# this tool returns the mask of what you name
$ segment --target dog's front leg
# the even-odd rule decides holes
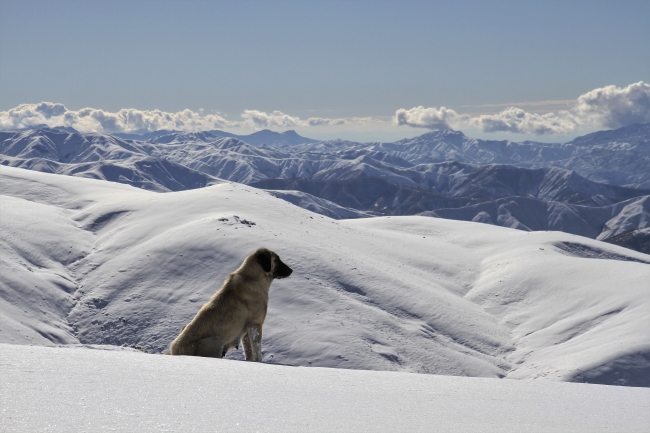
[[[256,325],[249,330],[249,332],[251,335],[252,345],[253,347],[254,361],[261,362],[262,360],[262,352],[261,348],[262,340],[262,325]]]
[[[244,335],[242,339],[242,344],[244,349],[245,359],[251,361],[261,362],[262,360],[261,344],[262,336],[262,325],[253,325]]]
[[[251,341],[251,339],[249,336],[249,331],[246,331],[241,340],[241,341],[243,347],[245,358],[248,362],[253,360],[253,349]]]

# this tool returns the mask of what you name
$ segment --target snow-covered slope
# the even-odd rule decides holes
[[[273,185],[277,188],[286,184],[288,190],[297,187],[317,190],[322,198],[333,200],[337,197],[328,183],[336,185],[345,180],[349,184],[365,182],[364,190],[355,192],[355,196],[359,201],[366,196],[376,197],[386,193],[384,184],[388,183],[393,187],[387,198],[395,195],[398,188],[414,190],[411,194],[431,194],[441,197],[469,198],[482,201],[510,197],[533,197],[541,200],[588,206],[601,206],[608,205],[632,198],[650,194],[650,190],[626,188],[589,181],[573,172],[558,168],[528,169],[505,165],[486,165],[482,166],[450,162],[437,164],[419,165],[406,169],[393,167],[393,173],[385,175],[376,167],[366,170],[371,165],[363,164],[355,166],[339,166],[335,169],[318,172],[309,179],[296,179],[287,177],[246,183],[256,186]],[[387,214],[408,214],[407,209],[396,203],[387,208]]]
[[[152,191],[163,192],[200,188],[221,182],[218,178],[205,174],[166,160],[147,156],[134,156],[119,160],[108,160],[84,163],[69,164],[61,163],[42,158],[21,159],[0,155],[0,164],[7,166],[33,170],[48,173],[54,173],[117,182]]]
[[[491,224],[527,231],[548,230],[555,230],[606,241],[621,235],[650,229],[650,195],[631,199],[612,205],[600,207],[577,206],[559,202],[547,201],[526,197],[511,197],[458,208],[439,209],[421,213],[420,215]],[[644,249],[636,249],[641,252],[650,253],[650,244]]]
[[[430,210],[450,207],[455,208],[482,202],[486,198],[462,197],[452,197],[443,195],[437,192],[397,185],[383,178],[363,177],[342,180],[284,179],[271,179],[252,183],[251,186],[268,190],[278,190],[301,191],[338,206],[354,209],[361,212],[370,212],[380,215],[411,215]]]
[[[361,146],[349,143],[347,148],[357,148],[362,147],[370,151],[389,152],[415,164],[454,161],[476,164],[505,164],[528,168],[557,167],[573,171],[590,180],[597,182],[639,188],[650,188],[650,124],[635,124],[618,129],[593,133],[563,144],[555,143],[522,142],[483,140],[466,137],[462,132],[446,130],[429,132],[421,136],[392,143],[371,143]]]
[[[458,131],[438,131],[395,143],[355,143],[338,140],[325,143],[312,143],[291,131],[280,133],[265,131],[242,137],[259,145],[251,145],[231,134],[214,131],[194,133],[162,131],[145,142],[98,134],[85,134],[48,128],[33,130],[0,132],[0,164],[34,170],[114,181],[160,192],[197,188],[212,184],[219,178],[275,190],[296,190],[310,195],[298,198],[295,193],[282,193],[291,202],[332,217],[331,209],[343,207],[356,212],[389,215],[409,215],[445,209],[437,215],[448,217],[472,213],[476,204],[502,199],[518,202],[527,198],[541,201],[541,205],[527,210],[533,220],[547,221],[546,211],[533,215],[532,210],[553,207],[553,220],[558,221],[575,219],[568,205],[598,207],[609,206],[640,196],[649,195],[650,191],[593,182],[571,171],[549,165],[565,166],[562,157],[578,161],[598,161],[600,171],[625,170],[642,175],[648,162],[648,127],[638,126],[596,133],[562,146],[534,143],[485,142],[468,138]],[[583,229],[568,232],[603,237],[605,232],[618,232],[610,241],[644,253],[645,226],[630,226],[638,217],[611,215],[612,226],[594,222]],[[460,161],[491,162],[483,165],[447,161],[454,158]],[[529,222],[519,221],[521,226],[534,227]],[[273,148],[263,144],[264,139],[273,144]],[[567,224],[554,224],[561,229]]]
[[[140,432],[180,431],[273,432],[419,432],[462,433],[473,432],[498,433],[610,432],[643,433],[650,423],[650,393],[649,389],[536,381],[511,381],[400,373],[293,367],[200,358],[147,355],[138,352],[0,345],[0,431],[95,432],[99,431]]]
[[[377,216],[369,212],[358,211],[358,210],[337,205],[337,204],[301,191],[284,190],[280,191],[268,190],[266,191],[272,195],[309,211],[335,219],[342,219],[363,218]]]
[[[271,363],[493,377],[538,378],[649,386],[650,356],[650,286],[650,256],[589,239],[558,232],[525,232],[480,224],[422,217],[387,217],[337,221],[297,207],[256,188],[230,183],[182,192],[160,194],[113,183],[0,167],[1,259],[0,285],[3,315],[0,336],[1,342],[45,344],[82,342],[87,344],[136,345],[161,353],[188,320],[250,252],[262,245],[273,249],[295,270],[291,278],[273,283],[264,336],[264,361]]]

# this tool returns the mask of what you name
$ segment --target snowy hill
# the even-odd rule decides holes
[[[280,432],[428,432],[455,433],[478,432],[493,433],[613,432],[642,433],[650,423],[650,389],[539,381],[515,381],[385,372],[293,367],[201,358],[148,355],[133,351],[94,350],[85,348],[54,348],[0,345],[0,361],[2,376],[0,383],[1,431],[92,432],[96,431],[143,432],[177,431]]]
[[[508,217],[480,217],[482,222],[533,230],[537,227],[548,227],[602,239],[646,253],[646,221],[650,215],[643,206],[626,209],[624,216],[596,210],[577,211],[573,205],[623,210],[619,203],[650,194],[650,189],[636,189],[594,182],[570,170],[545,165],[564,165],[567,160],[598,162],[599,170],[626,170],[640,180],[650,169],[647,125],[637,125],[613,131],[601,131],[563,145],[532,143],[488,142],[470,139],[457,131],[437,131],[394,143],[356,143],[341,141],[313,143],[291,131],[279,133],[266,130],[240,137],[261,145],[249,144],[235,137],[216,137],[217,131],[186,133],[164,131],[144,142],[97,134],[83,134],[55,129],[0,132],[0,163],[9,166],[114,181],[160,192],[199,188],[216,183],[218,178],[284,192],[274,194],[306,208],[335,218],[371,215],[408,215],[419,214],[468,220],[479,218],[475,206],[502,208],[505,200],[509,203],[540,203],[526,210],[528,216],[516,224]],[[451,160],[492,162],[486,166],[462,162],[430,162]],[[585,213],[608,216],[583,217]],[[564,223],[578,218],[580,224]],[[260,144],[265,141],[276,147]]]
[[[600,207],[579,206],[525,197],[510,197],[463,207],[442,209],[424,212],[419,215],[492,224],[526,231],[549,230],[556,230],[600,240],[620,245],[624,238],[629,242],[633,239],[644,237],[650,229],[650,195],[631,199],[612,205]],[[650,242],[639,242],[638,245],[623,245],[650,255]]]
[[[52,173],[117,182],[152,191],[161,192],[178,191],[199,188],[222,182],[220,179],[163,159],[145,156],[132,156],[126,159],[114,160],[104,160],[96,162],[85,162],[73,164],[66,164],[42,158],[21,159],[5,156],[0,156],[3,165],[38,171],[46,173]]]
[[[266,190],[272,195],[302,208],[318,214],[327,216],[334,219],[347,219],[372,217],[377,215],[370,212],[359,211],[353,208],[344,207],[330,201],[319,198],[310,194],[299,191],[282,191]]]
[[[650,386],[650,338],[648,330],[650,256],[616,246],[560,232],[524,232],[488,225],[414,216],[373,218],[337,221],[294,206],[263,191],[236,183],[222,183],[206,188],[161,194],[114,183],[0,167],[1,220],[0,271],[0,342],[16,344],[83,344],[137,345],[154,352],[163,352],[180,329],[250,252],[262,245],[273,249],[295,270],[291,278],[273,283],[263,346],[265,363],[490,377],[534,378],[641,386]]]

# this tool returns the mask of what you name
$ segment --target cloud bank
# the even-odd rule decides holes
[[[393,120],[394,125],[434,129],[458,129],[473,128],[487,133],[506,132],[534,135],[569,134],[582,127],[616,128],[636,123],[650,123],[650,85],[641,81],[622,88],[612,85],[592,90],[578,97],[569,109],[543,114],[528,112],[521,108],[509,107],[497,113],[474,116],[459,113],[446,107],[418,107],[396,110]],[[37,104],[23,104],[6,111],[0,111],[0,129],[19,129],[46,125],[52,127],[71,127],[81,132],[108,133],[145,133],[163,129],[190,132],[239,127],[256,129],[330,127],[344,125],[366,125],[375,122],[387,124],[383,121],[370,117],[333,118],[312,117],[303,119],[277,111],[244,110],[241,114],[241,120],[229,120],[218,114],[207,114],[203,110],[193,111],[188,109],[172,113],[159,110],[122,109],[116,112],[92,108],[70,110],[61,103],[42,102]]]
[[[82,132],[113,133],[133,133],[148,132],[163,129],[189,131],[198,131],[237,126],[236,122],[229,121],[218,115],[188,110],[171,113],[155,110],[122,109],[117,112],[110,112],[99,109],[87,108],[75,111],[67,109],[63,104],[44,102],[37,104],[23,104],[7,111],[0,112],[0,129],[7,129],[27,128],[39,125],[71,127]]]
[[[254,128],[259,129],[274,127],[293,127],[301,125],[301,120],[297,117],[292,117],[280,111],[273,111],[272,113],[268,113],[256,110],[245,110],[241,115],[244,123]]]
[[[536,135],[567,134],[582,126],[589,126],[609,128],[616,128],[636,123],[650,123],[650,85],[641,81],[622,88],[613,85],[595,89],[580,96],[569,111],[541,114],[527,112],[521,108],[511,107],[497,113],[472,117],[444,107],[437,108],[420,106],[409,109],[397,109],[394,118],[394,124],[431,129],[452,129],[475,128],[485,132],[509,132]]]
[[[335,119],[312,117],[306,120],[307,125],[312,126],[325,126],[342,125],[348,122],[343,119]]]
[[[188,109],[173,113],[154,110],[123,109],[116,112],[110,112],[99,109],[89,108],[78,110],[70,110],[61,103],[42,102],[37,104],[23,104],[6,111],[0,111],[0,129],[19,129],[45,125],[51,127],[71,127],[81,132],[108,133],[145,133],[163,129],[190,132],[227,128],[247,127],[252,129],[330,126],[358,123],[367,123],[375,120],[370,118],[324,118],[314,117],[303,120],[298,117],[291,116],[280,111],[274,111],[269,113],[257,110],[243,110],[240,121],[228,120],[217,114],[206,114],[201,110],[197,112]]]

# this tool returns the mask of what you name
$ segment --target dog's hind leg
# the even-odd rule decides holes
[[[196,356],[206,357],[221,358],[224,356],[228,348],[224,346],[221,340],[217,337],[209,337],[201,339],[197,343],[196,352]]]
[[[190,337],[192,336],[184,335],[184,332],[188,325],[187,324],[183,326],[179,335],[170,345],[170,351],[165,353],[172,355],[185,355],[194,356],[196,351],[196,342]]]
[[[250,361],[262,362],[261,344],[262,338],[262,325],[255,325],[246,332],[242,338],[242,344],[244,349],[245,359]]]
[[[196,354],[196,343],[192,342],[188,343],[185,342],[181,339],[175,339],[171,344],[169,353],[172,355],[187,355],[192,356]]]

